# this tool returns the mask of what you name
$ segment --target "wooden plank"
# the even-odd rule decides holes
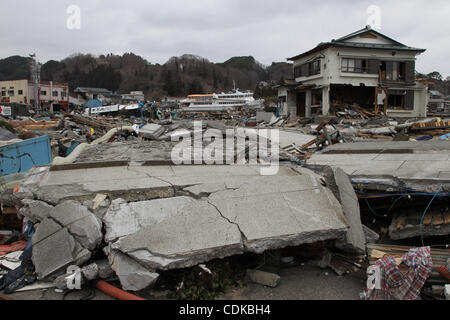
[[[34,125],[30,125],[22,126],[21,128],[28,130],[44,130],[57,127],[57,124],[38,124]]]
[[[444,224],[444,220],[443,216],[441,212],[437,212],[433,214],[433,218],[432,225],[437,226],[435,225],[440,225]]]
[[[446,224],[450,224],[450,211],[446,211],[443,215],[444,219],[444,223]]]
[[[16,214],[19,212],[15,209],[17,208],[11,207],[3,207],[2,212],[4,214]]]
[[[432,215],[431,213],[427,213],[424,218],[423,221],[423,225],[430,225],[432,221],[433,216]]]

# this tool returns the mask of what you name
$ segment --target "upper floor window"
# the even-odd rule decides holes
[[[381,75],[382,80],[395,81],[400,81],[405,80],[405,64],[404,62],[394,61],[387,61],[382,63],[380,67]]]
[[[62,98],[66,97],[66,92],[61,92],[61,96]]]
[[[43,96],[47,95],[47,92],[45,90],[41,90],[41,95],[45,95]]]
[[[320,74],[321,70],[321,62],[320,60],[316,60],[311,62],[305,63],[301,65],[294,68],[294,76],[297,77],[303,77],[315,75]]]
[[[23,90],[18,90],[18,95],[23,95]]]
[[[8,95],[10,96],[14,96],[14,90],[8,90]]]
[[[342,61],[342,69],[341,67],[342,72],[363,73],[368,71],[368,65],[367,60],[361,59],[355,59],[343,58]]]
[[[53,91],[52,94],[53,97],[58,97],[58,91]]]

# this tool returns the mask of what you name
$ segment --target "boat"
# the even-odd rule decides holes
[[[188,95],[187,98],[180,101],[181,106],[183,111],[201,112],[208,111],[216,111],[239,110],[246,108],[253,108],[258,109],[263,107],[264,100],[255,100],[252,91],[239,92],[239,89],[234,89],[228,93],[197,94]]]

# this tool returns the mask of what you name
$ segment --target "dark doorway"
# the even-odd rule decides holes
[[[305,114],[306,97],[306,93],[304,92],[301,92],[297,93],[296,105],[297,109],[297,116],[301,117],[305,117],[306,112]]]

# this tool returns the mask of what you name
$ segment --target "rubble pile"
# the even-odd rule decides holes
[[[18,168],[13,165],[1,177],[0,202],[2,206],[0,240],[0,288],[10,293],[28,286],[47,286],[61,290],[72,290],[71,284],[78,275],[83,286],[97,280],[118,281],[122,290],[140,292],[164,282],[166,273],[196,269],[211,283],[215,273],[209,269],[210,263],[247,255],[259,257],[276,257],[276,264],[292,267],[304,264],[331,270],[340,276],[364,272],[371,266],[407,270],[410,255],[419,254],[428,275],[413,296],[391,291],[384,281],[382,291],[366,291],[361,297],[365,299],[389,298],[414,299],[424,293],[442,299],[445,290],[430,292],[429,286],[444,286],[449,250],[445,242],[450,232],[450,216],[448,211],[450,147],[443,137],[448,129],[448,120],[436,118],[406,121],[377,117],[356,106],[342,106],[336,113],[337,117],[319,117],[288,122],[287,118],[264,112],[227,112],[220,115],[196,113],[180,114],[176,118],[146,120],[119,116],[92,116],[72,112],[46,119],[25,118],[8,122],[12,130],[1,131],[6,158],[12,163],[26,154],[29,160]],[[231,159],[225,157],[208,164],[201,156],[199,163],[173,164],[173,151],[181,141],[186,140],[205,148],[217,138],[226,139],[229,134],[245,142],[245,150]],[[256,163],[250,163],[250,154],[257,143],[251,139],[255,129],[277,129],[277,140],[269,139],[268,149],[276,145],[280,153],[278,174],[261,175],[261,165],[270,163],[270,157],[257,154]],[[242,264],[242,273],[247,281],[270,287],[277,287],[284,279],[267,268],[260,269],[257,264]],[[223,144],[223,154],[231,149],[238,154],[237,146]],[[428,240],[435,245],[428,256],[425,244]],[[27,144],[42,143],[42,148],[32,148]],[[404,245],[403,241],[412,241],[416,246]],[[40,159],[44,149],[49,158]],[[404,281],[405,291],[411,282]]]

